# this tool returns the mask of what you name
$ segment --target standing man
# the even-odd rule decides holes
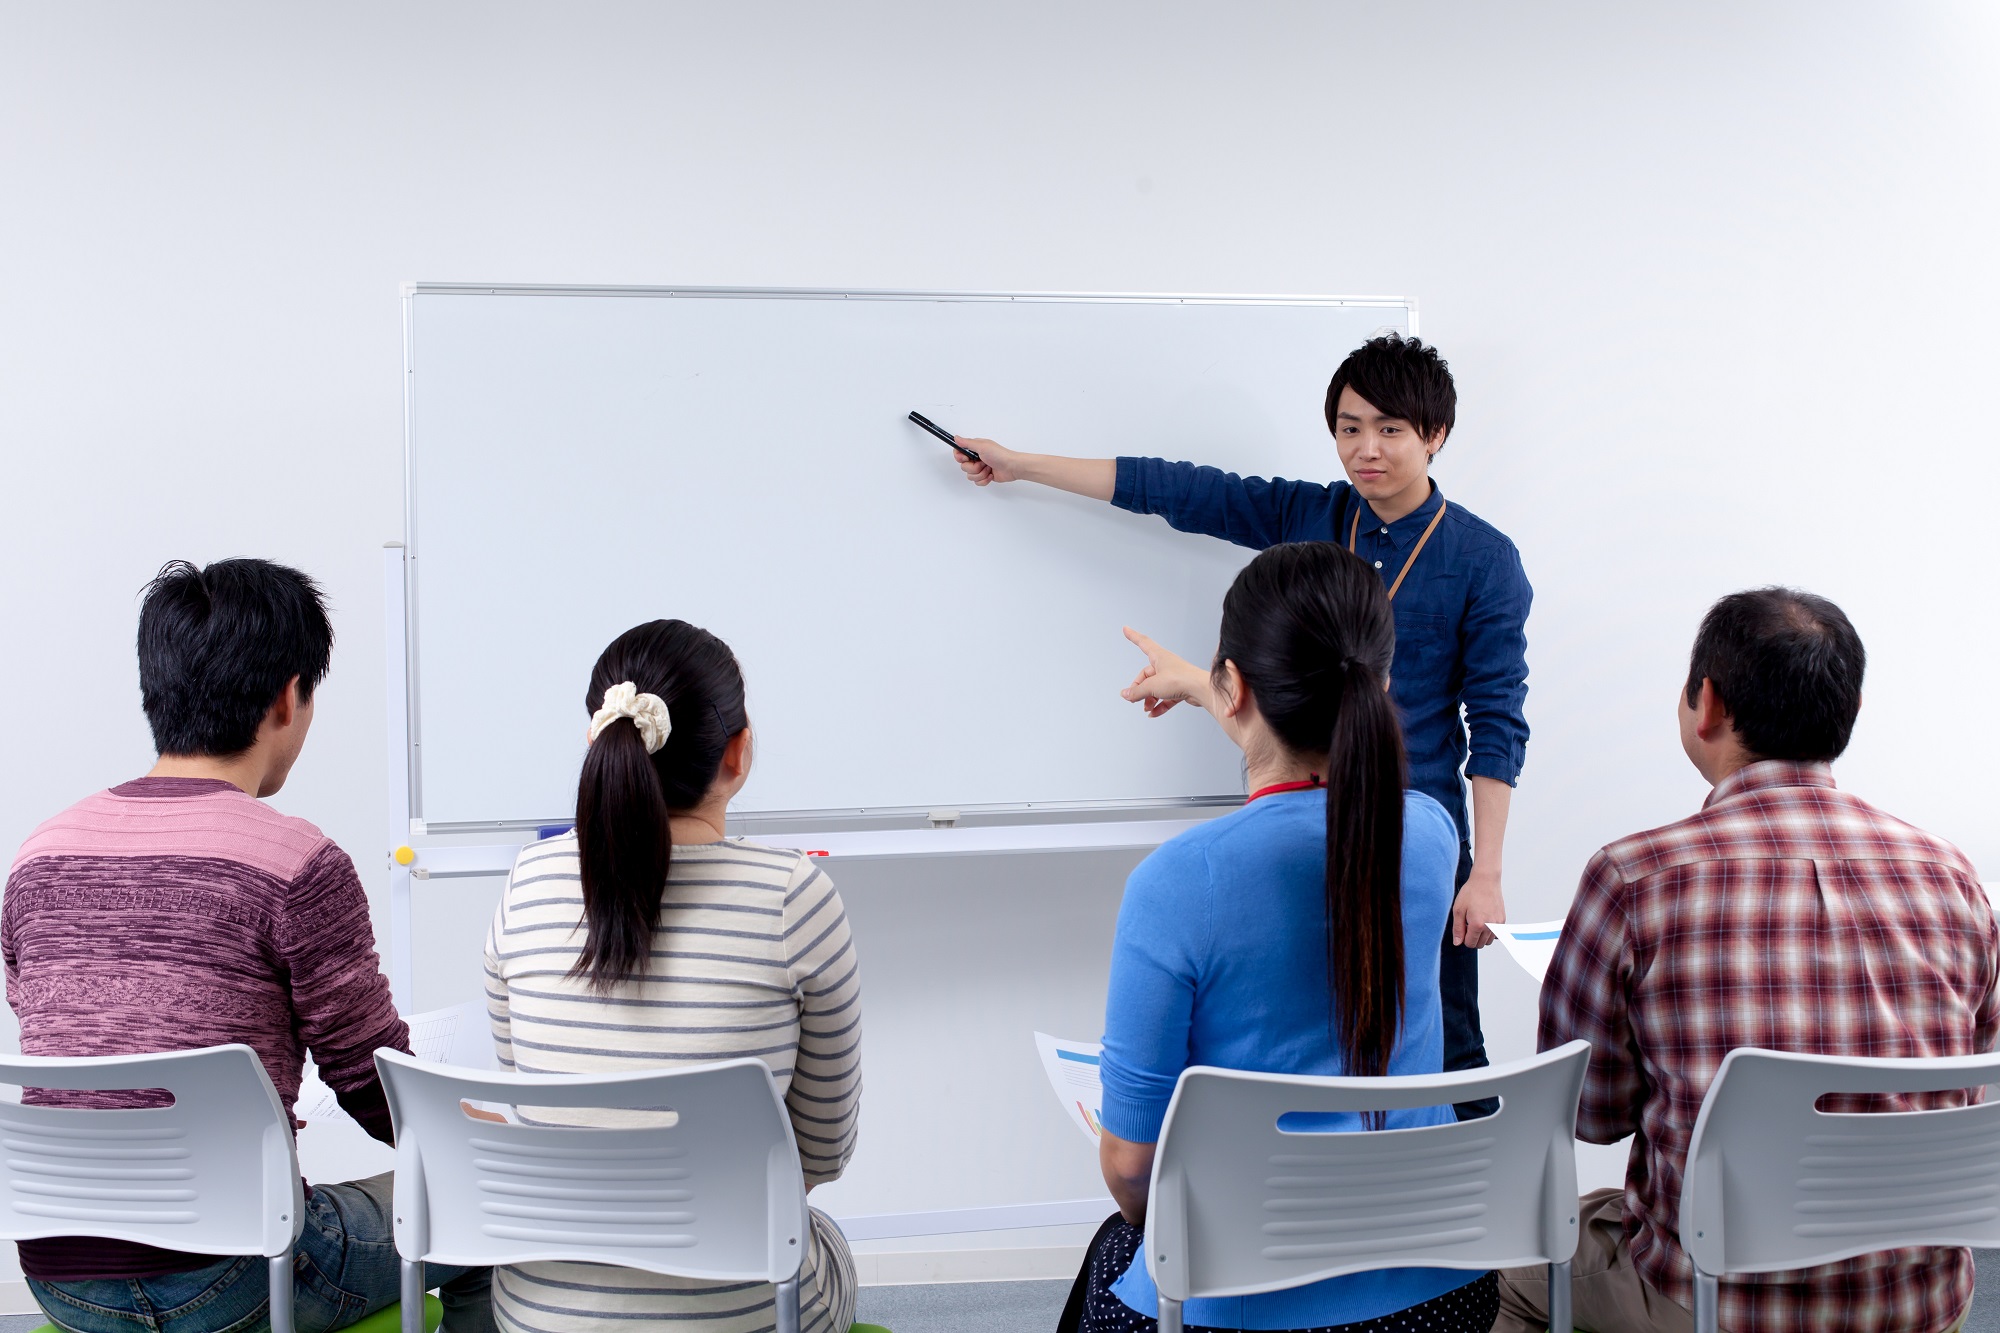
[[[1440,984],[1444,1015],[1444,1068],[1453,1072],[1487,1065],[1479,1019],[1477,950],[1495,941],[1488,924],[1505,921],[1501,857],[1511,792],[1522,768],[1527,740],[1525,630],[1532,592],[1515,546],[1504,534],[1444,497],[1427,470],[1455,424],[1456,390],[1447,364],[1432,346],[1393,333],[1372,339],[1345,359],[1329,384],[1324,411],[1347,479],[1333,484],[1236,476],[1211,467],[1151,458],[1083,459],[1015,452],[987,439],[963,439],[981,458],[959,462],[975,485],[1026,480],[1102,500],[1134,512],[1160,515],[1173,527],[1257,549],[1297,541],[1335,541],[1371,563],[1387,583],[1398,634],[1390,689],[1404,726],[1412,787],[1434,798],[1453,816],[1461,839],[1456,898],[1441,947]],[[1460,1104],[1461,1119],[1492,1112],[1488,1102]],[[1469,816],[1463,774],[1471,780]]]

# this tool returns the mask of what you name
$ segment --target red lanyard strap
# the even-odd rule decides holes
[[[1320,788],[1323,784],[1319,775],[1313,774],[1306,780],[1293,781],[1266,786],[1251,793],[1246,799],[1246,805],[1264,796],[1287,792]]]

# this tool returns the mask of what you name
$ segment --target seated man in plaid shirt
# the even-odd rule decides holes
[[[1861,701],[1864,648],[1840,608],[1812,594],[1775,588],[1726,596],[1704,618],[1694,648],[1679,724],[1686,754],[1714,788],[1698,815],[1607,845],[1589,862],[1541,993],[1540,1044],[1544,1050],[1581,1037],[1593,1047],[1577,1128],[1583,1140],[1606,1144],[1634,1135],[1625,1188],[1586,1195],[1574,1268],[1575,1326],[1588,1330],[1691,1330],[1692,1268],[1678,1241],[1678,1205],[1690,1136],[1705,1094],[1727,1052],[1738,1046],[1863,1057],[1952,1057],[1991,1050],[2000,1027],[1995,984],[2000,935],[1974,867],[1958,849],[1837,789],[1829,765],[1846,748]],[[1732,1333],[1828,1329],[1940,1333],[1961,1323],[1973,1293],[1973,1260],[1966,1249],[1916,1248],[1877,1253],[1809,1270],[1723,1279],[1719,1323]],[[1504,1272],[1497,1333],[1546,1328],[1546,1280],[1540,1268]],[[1974,1093],[1829,1097],[1828,1111],[1895,1111],[1963,1105]]]

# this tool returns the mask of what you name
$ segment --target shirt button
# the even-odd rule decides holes
[[[1379,570],[1379,569],[1383,568],[1383,562],[1379,560],[1374,562],[1374,567]]]
[[[1389,531],[1388,525],[1383,525],[1379,530],[1381,534],[1386,535]]]

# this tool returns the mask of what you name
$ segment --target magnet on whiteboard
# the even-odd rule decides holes
[[[398,865],[409,866],[416,860],[416,854],[411,846],[406,845],[396,848],[392,854],[393,858]]]

